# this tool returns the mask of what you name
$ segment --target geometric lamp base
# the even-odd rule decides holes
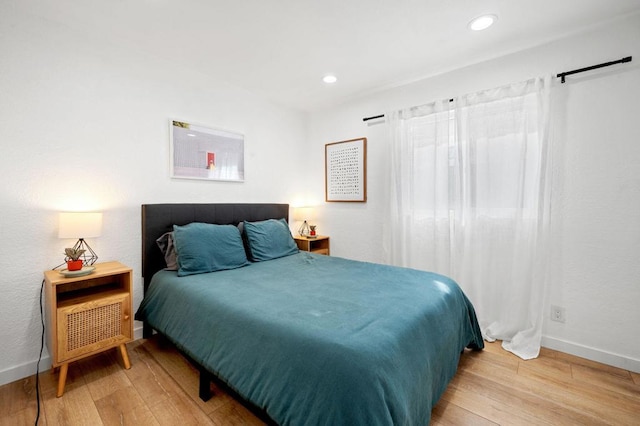
[[[85,251],[80,257],[83,261],[83,266],[91,266],[97,261],[98,257],[97,255],[85,241],[83,238],[80,238],[73,247],[73,249],[84,249]],[[65,262],[71,258],[65,257]]]

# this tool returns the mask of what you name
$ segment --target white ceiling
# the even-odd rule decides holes
[[[544,43],[630,13],[640,11],[640,0],[296,0],[19,0],[13,6],[23,8],[29,13],[64,24],[91,37],[107,38],[170,60],[181,60],[185,65],[253,92],[283,105],[303,110],[323,108],[366,93],[405,83]],[[471,19],[485,13],[493,13],[499,16],[497,24],[483,32],[470,32],[466,26]],[[326,73],[335,73],[339,80],[331,87],[321,81]]]

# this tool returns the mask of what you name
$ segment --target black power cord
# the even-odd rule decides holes
[[[36,375],[35,382],[37,405],[37,412],[35,421],[35,425],[37,426],[39,421],[40,415],[40,395],[39,372],[39,367],[44,347],[45,335],[45,325],[43,309],[43,292],[45,281],[44,278],[41,285],[39,303],[41,319],[42,328],[41,341],[41,346],[38,360],[36,368]]]

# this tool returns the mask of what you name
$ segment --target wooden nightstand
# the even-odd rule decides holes
[[[118,262],[107,262],[94,265],[95,269],[91,274],[77,277],[64,277],[58,270],[44,271],[45,279],[47,332],[47,344],[52,362],[52,368],[60,367],[57,391],[58,398],[63,395],[69,363],[112,348],[119,347],[125,368],[130,369],[130,362],[125,344],[133,339],[132,299],[132,269]]]
[[[294,236],[294,239],[298,247],[301,251],[306,251],[318,254],[326,255],[330,255],[330,242],[328,236],[320,236],[320,235],[315,238],[310,238],[302,236]]]

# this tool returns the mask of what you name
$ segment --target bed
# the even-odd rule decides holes
[[[285,204],[158,204],[142,206],[143,268],[145,295],[135,319],[144,321],[144,335],[149,336],[152,329],[168,338],[199,367],[201,398],[208,398],[209,380],[214,376],[268,416],[277,425],[428,425],[433,408],[456,371],[463,348],[482,349],[483,343],[473,307],[457,284],[447,277],[427,272],[325,256],[293,250],[275,257],[267,250],[265,259],[259,249],[269,245],[288,244],[280,231],[286,227],[289,207]],[[242,246],[251,261],[213,272],[195,273],[166,270],[167,263],[155,240],[174,229],[181,265],[188,265],[189,246],[200,244],[202,229],[228,232],[234,240],[235,248],[224,249],[224,254],[239,253],[233,230],[239,223]],[[206,242],[223,241],[219,233]],[[202,224],[233,225],[224,227]]]

